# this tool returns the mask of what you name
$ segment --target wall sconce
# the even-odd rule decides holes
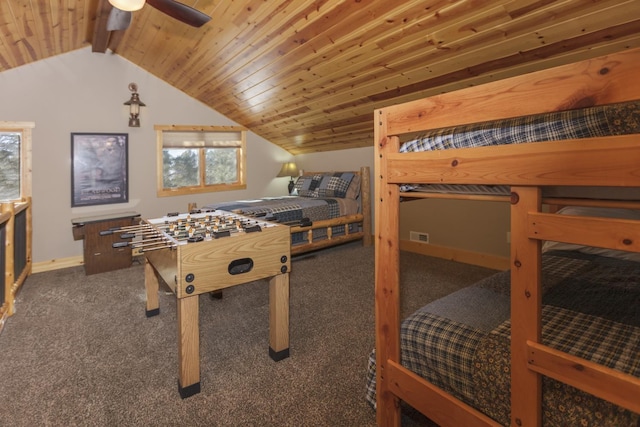
[[[298,170],[297,165],[293,162],[286,162],[285,164],[284,162],[280,171],[277,175],[277,177],[290,177],[290,181],[288,185],[289,194],[291,194],[295,184],[293,178],[293,177],[298,175]]]
[[[137,90],[138,88],[136,83],[129,83],[128,88],[131,92],[131,98],[123,104],[129,106],[130,117],[129,118],[129,127],[140,127],[140,122],[139,118],[140,108],[146,106],[140,99]]]

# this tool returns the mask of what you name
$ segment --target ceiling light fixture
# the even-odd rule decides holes
[[[130,12],[140,10],[144,5],[146,0],[109,0],[109,3],[114,7],[121,10]]]

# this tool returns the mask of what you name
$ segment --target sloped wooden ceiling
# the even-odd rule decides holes
[[[371,146],[373,142],[373,110],[378,107],[624,49],[640,46],[640,0],[603,0],[462,0],[454,1],[420,0],[404,1],[382,0],[183,0],[185,4],[212,16],[212,20],[200,28],[189,27],[148,6],[134,13],[132,26],[124,32],[106,32],[105,21],[111,6],[104,0],[1,0],[0,5],[0,71],[90,45],[97,55],[116,53],[270,141],[295,154]]]

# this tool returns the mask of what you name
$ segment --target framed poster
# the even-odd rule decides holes
[[[71,133],[71,150],[72,162],[71,185],[72,207],[122,203],[128,202],[128,134],[98,133]]]

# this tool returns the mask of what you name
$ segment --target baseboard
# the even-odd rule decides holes
[[[502,271],[508,269],[510,262],[509,258],[490,254],[467,251],[459,249],[429,244],[420,243],[407,240],[400,240],[400,249],[406,251],[434,257],[446,259]]]
[[[49,271],[72,267],[83,265],[83,256],[77,256],[73,257],[52,260],[43,262],[33,263],[31,273],[36,273]]]
[[[426,244],[407,240],[400,240],[400,246],[401,250],[436,257],[498,270],[507,270],[509,267],[509,258],[489,254],[473,252],[430,244]],[[37,273],[78,266],[83,265],[83,257],[80,256],[52,260],[43,262],[33,263],[32,268],[32,273]]]

